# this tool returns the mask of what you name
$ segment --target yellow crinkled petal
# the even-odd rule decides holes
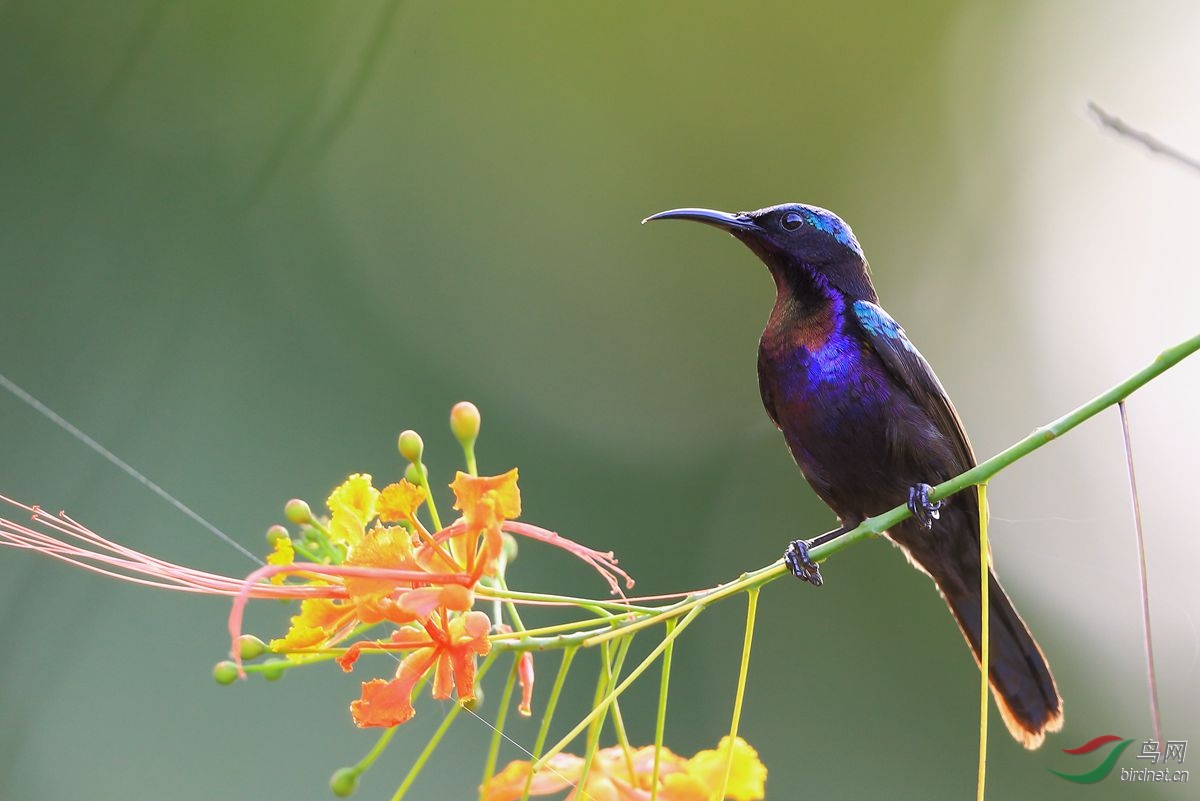
[[[351,608],[327,599],[307,599],[302,601],[300,613],[291,618],[291,625],[285,637],[272,640],[269,645],[272,651],[281,652],[315,647],[325,642],[345,621]],[[289,658],[295,658],[300,655],[289,654]]]
[[[295,552],[291,540],[283,535],[274,540],[273,550],[267,557],[267,564],[282,566],[294,564]],[[280,573],[271,577],[271,582],[275,584],[283,584],[288,574]]]
[[[389,485],[383,489],[378,500],[377,509],[381,521],[386,522],[409,521],[413,520],[419,507],[425,500],[426,495],[424,488],[415,485],[402,478],[402,481]]]
[[[726,791],[726,798],[736,801],[759,801],[764,798],[767,769],[758,756],[757,751],[739,736],[734,741],[732,767]],[[711,788],[718,788],[724,776],[729,740],[727,735],[719,743],[717,749],[700,751],[688,762],[688,773]]]
[[[329,528],[332,541],[353,545],[362,539],[367,524],[375,515],[379,491],[372,486],[370,474],[354,474],[333,491],[327,500],[327,505],[332,515]]]
[[[371,533],[351,548],[345,562],[345,566],[391,569],[419,569],[414,561],[412,548],[408,533],[401,527],[383,527],[377,525]],[[394,579],[375,579],[363,577],[346,577],[345,584],[349,595],[356,603],[384,597],[398,588],[399,582]]]

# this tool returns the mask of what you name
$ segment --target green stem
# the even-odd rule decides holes
[[[714,796],[714,801],[721,801],[725,798],[731,773],[747,678],[759,593],[759,588],[755,587],[747,591],[748,600],[743,647],[729,737],[727,746],[728,750],[720,792]]]
[[[432,736],[422,751],[392,798],[392,801],[401,801],[439,744],[442,738],[462,708],[462,701],[457,699],[454,704]],[[495,660],[497,654],[493,651],[484,660],[476,674],[476,681],[481,680]]]
[[[1105,392],[1032,433],[984,462],[936,486],[930,494],[931,499],[943,498],[987,481],[1007,467],[1124,399],[1136,390],[1200,349],[1200,334],[1160,353],[1151,364]],[[661,609],[655,614],[587,638],[582,645],[592,646],[611,638],[650,626],[737,593],[764,585],[786,574],[788,570],[781,560],[758,570],[744,574],[736,580]],[[911,516],[907,506],[902,504],[884,513],[865,520],[853,530],[811,550],[810,554],[814,561],[821,561],[863,540],[879,535]]]
[[[398,730],[399,726],[394,726],[385,730],[371,750],[356,764],[351,769],[355,773],[361,775],[373,764],[386,748],[391,739]]]
[[[544,767],[545,762],[561,751],[595,719],[605,711],[615,698],[625,691],[690,624],[703,609],[696,606],[687,613],[673,631],[669,632],[664,638],[636,668],[615,689],[611,690],[605,698],[545,755],[536,759],[533,767],[535,771]]]
[[[606,717],[603,713],[589,728],[584,757],[584,762],[581,770],[580,777],[576,785],[579,789],[579,793],[583,795],[598,746],[600,736]],[[601,663],[593,699],[592,708],[597,707],[605,695],[612,687],[612,677],[611,662],[613,655],[609,642],[601,646]]]
[[[540,602],[551,602],[557,604],[566,604],[618,613],[645,613],[649,614],[657,612],[660,608],[596,599],[506,589],[479,588],[478,594],[482,597],[498,597],[505,600]]]
[[[519,632],[524,632],[525,628],[516,605],[511,598],[503,598],[499,593],[510,594],[506,582],[503,571],[498,571],[495,577],[497,589],[488,591],[492,594],[501,598],[513,622],[514,629]]]
[[[503,731],[505,724],[519,670],[521,655],[516,654],[502,694],[496,720],[487,755],[481,789],[481,798],[486,787],[494,775]]]
[[[987,482],[978,485],[979,525],[980,542],[981,634],[980,664],[981,674],[979,747],[977,779],[977,801],[984,801],[986,767],[989,681],[990,647],[989,620],[990,615],[989,596],[989,568],[988,519],[989,515],[987,495]]]
[[[439,531],[443,528],[441,524],[434,497],[428,479],[428,471],[424,464],[421,463],[416,465],[415,473],[420,479],[419,485],[425,492],[425,501],[434,527],[434,531]]]
[[[624,756],[631,783],[636,784],[636,773],[632,755],[632,751],[620,707],[619,698],[614,697],[611,703],[614,728],[618,741]],[[614,684],[619,676],[624,661],[635,635],[631,635],[620,640],[614,666],[609,666],[606,662],[606,668],[608,672],[608,680],[610,687]]]
[[[665,730],[665,723],[670,675],[673,650],[673,642],[664,650],[660,688],[660,694],[655,727],[654,760],[651,781],[651,792],[650,801],[657,801],[659,782],[661,755]],[[677,622],[672,619],[666,622],[666,631],[669,636],[673,630]]]
[[[539,758],[542,752],[554,712],[572,660],[576,652],[576,647],[572,646],[564,650],[562,658],[538,733],[532,753],[533,761],[521,797],[521,801],[528,801],[534,775],[541,766]]]

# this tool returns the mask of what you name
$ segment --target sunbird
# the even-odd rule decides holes
[[[655,214],[643,221],[673,219],[697,221],[726,231],[749,248],[768,267],[776,286],[776,299],[758,346],[758,374],[761,399],[808,483],[837,516],[841,527],[814,539],[791,541],[783,558],[794,575],[819,587],[823,579],[808,550],[853,529],[865,519],[906,502],[913,515],[885,534],[915,567],[930,576],[947,604],[978,664],[981,639],[979,505],[976,493],[967,491],[936,502],[929,498],[931,487],[971,468],[977,463],[959,416],[937,376],[895,320],[878,303],[867,260],[850,227],[831,211],[794,202],[736,214],[700,208],[679,208]],[[1012,736],[1028,749],[1036,748],[1063,724],[1063,703],[1044,655],[989,567],[990,647],[988,677],[994,699]]]

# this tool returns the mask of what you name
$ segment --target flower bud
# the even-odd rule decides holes
[[[451,411],[450,418],[450,427],[455,437],[465,449],[470,447],[478,437],[481,426],[481,416],[477,407],[468,400],[455,404]]]
[[[268,545],[275,547],[276,541],[289,538],[289,533],[285,527],[277,524],[269,527],[266,532],[266,538]]]
[[[283,659],[273,659],[262,662],[263,670],[261,671],[264,678],[269,681],[275,681],[282,678],[288,666],[287,660]]]
[[[507,532],[502,532],[502,552],[506,562],[511,563],[517,558],[519,549],[516,538],[511,534]]]
[[[359,777],[359,771],[351,767],[343,767],[334,772],[330,780],[330,787],[331,791],[335,796],[342,797],[346,797],[352,795],[357,789]]]
[[[229,685],[235,682],[238,678],[238,669],[234,662],[227,660],[216,663],[214,667],[212,673],[214,680],[221,685]]]
[[[398,442],[399,451],[402,456],[411,463],[420,463],[423,452],[423,441],[419,434],[412,430],[406,430],[399,435]]]
[[[239,637],[237,642],[240,651],[240,655],[243,660],[253,660],[265,653],[269,650],[266,644],[260,639],[252,635],[247,634]]]
[[[427,469],[422,465],[418,466],[417,464],[413,463],[406,468],[405,477],[409,482],[418,486],[424,486],[427,476]]]
[[[298,525],[308,524],[313,521],[312,513],[308,503],[300,499],[291,499],[285,505],[284,509],[285,517],[291,522]]]

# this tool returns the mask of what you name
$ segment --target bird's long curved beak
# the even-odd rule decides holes
[[[758,227],[750,216],[745,214],[733,214],[715,210],[700,208],[680,208],[660,212],[644,219],[641,223],[663,219],[680,219],[700,222],[732,232],[739,231],[756,231]]]

